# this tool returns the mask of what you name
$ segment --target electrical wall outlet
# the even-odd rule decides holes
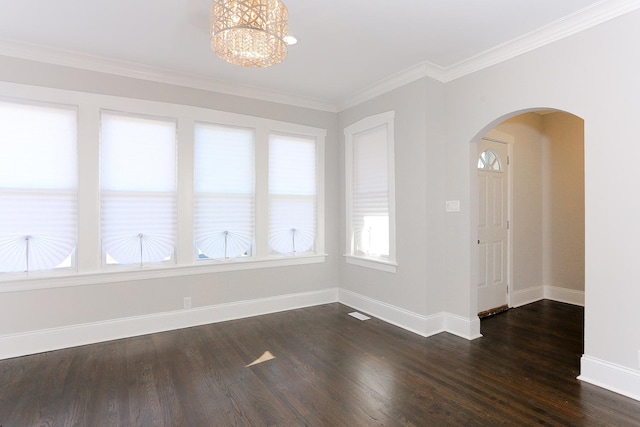
[[[191,297],[184,297],[183,300],[183,308],[186,309],[191,308],[192,306],[192,301]]]

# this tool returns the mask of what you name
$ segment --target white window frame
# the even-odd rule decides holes
[[[394,127],[395,111],[391,111],[364,118],[344,128],[345,144],[345,215],[346,221],[345,252],[344,256],[347,263],[386,272],[395,273],[397,265],[396,258],[396,228],[395,205],[395,171],[394,148]],[[354,231],[352,222],[353,190],[353,140],[355,135],[386,125],[387,133],[387,159],[389,210],[389,257],[371,256],[366,256],[354,253],[353,246],[353,237]]]
[[[304,125],[192,106],[10,83],[0,81],[0,94],[4,97],[29,102],[71,105],[78,108],[78,209],[78,237],[75,269],[62,271],[50,270],[35,272],[28,275],[0,274],[0,293],[36,289],[89,285],[114,282],[195,275],[221,272],[324,263],[326,258],[325,245],[325,147],[326,130]],[[101,260],[99,158],[100,115],[101,110],[116,111],[135,115],[173,118],[177,120],[178,153],[177,157],[178,227],[174,265],[155,265],[127,268],[103,268]],[[194,187],[193,163],[194,159],[194,127],[196,122],[201,122],[255,129],[256,139],[255,168],[256,190],[256,253],[252,258],[228,261],[212,260],[197,263],[194,257],[193,207]],[[282,133],[316,138],[317,144],[317,240],[315,253],[301,254],[294,256],[270,255],[268,249],[268,146],[270,133]]]

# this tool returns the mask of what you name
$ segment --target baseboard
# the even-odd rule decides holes
[[[338,291],[338,301],[343,304],[371,315],[386,322],[415,333],[424,337],[434,335],[445,331],[444,326],[444,317],[442,313],[426,316],[420,315],[410,311],[355,293],[341,288]]]
[[[581,359],[581,373],[578,379],[609,390],[639,401],[640,401],[640,371],[631,369],[589,356],[583,355]]]
[[[542,300],[544,297],[544,290],[542,286],[536,286],[513,292],[511,297],[510,306],[514,308]]]
[[[470,340],[476,339],[482,337],[480,330],[480,320],[478,316],[470,319],[451,313],[446,313],[445,322],[445,331],[463,338]]]
[[[0,359],[4,359],[117,339],[125,338],[243,318],[335,302],[338,300],[338,288],[333,288],[319,291],[278,296],[190,309],[125,318],[92,323],[0,336]]]
[[[585,306],[585,295],[584,291],[581,291],[546,285],[544,286],[531,287],[526,289],[513,292],[511,300],[511,307],[518,307],[545,299],[581,306]]]
[[[544,298],[551,300],[585,307],[585,295],[584,291],[581,291],[551,286],[544,286],[543,291]]]
[[[338,301],[386,322],[425,337],[431,336],[443,332],[448,332],[470,340],[480,337],[480,322],[478,318],[469,319],[449,313],[442,312],[426,316],[422,315],[343,289],[338,289]]]

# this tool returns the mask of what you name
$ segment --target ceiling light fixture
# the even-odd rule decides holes
[[[287,54],[287,43],[283,40],[288,30],[288,12],[286,6],[279,0],[214,0],[211,9],[211,49],[222,59],[232,64],[245,67],[262,68],[274,65],[284,60]]]

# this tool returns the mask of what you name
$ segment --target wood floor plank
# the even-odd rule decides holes
[[[374,318],[363,322],[348,315],[352,309],[339,303],[109,342],[0,361],[0,424],[4,427],[41,426],[426,426],[462,425],[466,426],[521,425],[640,426],[640,403],[577,380],[583,348],[583,308],[560,303],[543,301],[482,319],[483,338],[470,341],[445,333],[425,339]],[[275,358],[247,367],[268,351]]]

